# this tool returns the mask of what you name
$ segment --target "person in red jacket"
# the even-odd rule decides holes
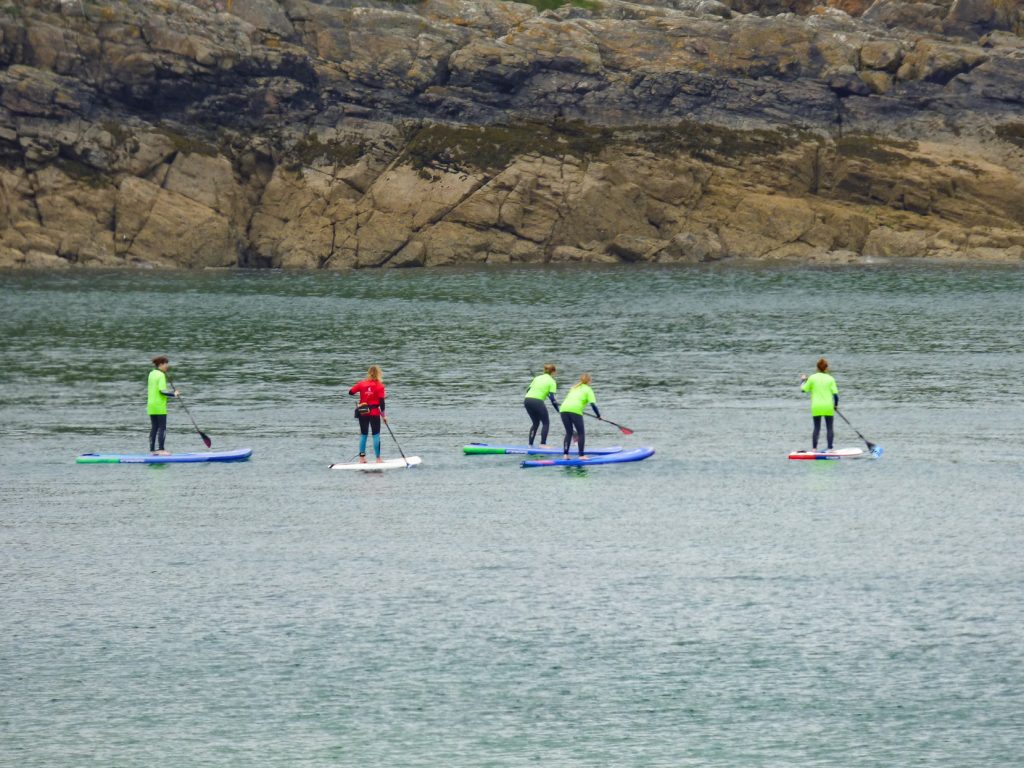
[[[372,364],[367,371],[367,377],[350,387],[349,395],[358,395],[359,400],[355,410],[355,416],[359,421],[361,437],[359,447],[359,463],[366,463],[365,453],[368,433],[372,431],[374,451],[377,463],[382,463],[380,439],[381,419],[387,424],[387,418],[385,414],[385,398],[386,394],[380,367]]]

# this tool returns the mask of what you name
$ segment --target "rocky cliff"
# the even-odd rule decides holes
[[[937,257],[1020,262],[1024,257],[1024,15],[1018,0],[722,0],[577,0],[552,10],[497,0],[192,0],[0,0],[0,266],[131,265],[316,268],[445,265],[472,262],[621,261],[686,262],[736,257],[847,260],[864,256]]]

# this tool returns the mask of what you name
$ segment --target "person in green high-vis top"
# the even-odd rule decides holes
[[[547,439],[550,423],[547,407],[544,400],[548,399],[557,410],[559,406],[553,395],[557,392],[557,383],[553,376],[556,372],[556,366],[552,364],[544,364],[543,373],[533,378],[524,399],[524,406],[531,419],[531,427],[528,437],[528,445],[532,447],[539,427],[541,427],[541,447],[547,448]]]
[[[820,433],[821,419],[825,419],[828,451],[833,449],[834,433],[833,426],[835,410],[839,403],[838,389],[835,379],[830,375],[828,361],[821,357],[817,363],[817,372],[808,377],[804,374],[801,375],[801,390],[810,393],[813,424],[812,443],[812,449],[816,451]]]
[[[167,455],[165,448],[165,438],[167,418],[167,403],[168,397],[176,397],[180,394],[178,390],[168,388],[167,373],[169,366],[169,359],[165,356],[156,356],[152,361],[154,368],[149,374],[148,383],[147,411],[150,418],[150,428],[149,449],[151,453]]]
[[[587,405],[591,406],[597,418],[601,418],[596,402],[596,398],[590,384],[592,380],[590,373],[582,373],[579,382],[570,389],[563,400],[560,410],[561,420],[566,431],[563,443],[564,458],[569,458],[569,451],[572,441],[574,430],[577,435],[579,458],[583,459],[590,458],[585,455],[585,429],[582,414]]]

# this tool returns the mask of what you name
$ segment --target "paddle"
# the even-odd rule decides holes
[[[212,448],[212,441],[205,433],[201,431],[184,402],[183,397],[179,394],[176,398],[180,403],[183,408],[190,419],[196,431],[207,448]],[[168,382],[173,389],[177,390],[173,382],[168,377]]]
[[[407,458],[402,450],[400,445],[397,440],[387,421],[384,421],[382,416],[382,420],[387,428],[389,433],[396,444],[401,455],[406,464],[407,469],[410,465]]]
[[[634,434],[634,431],[628,428],[602,417],[599,417],[589,412],[584,412],[583,415],[603,421],[612,425],[618,428],[623,435],[630,435]]]
[[[877,458],[881,456],[883,451],[883,448],[869,441],[858,431],[853,426],[841,411],[836,406],[835,411],[865,443],[871,454]]]

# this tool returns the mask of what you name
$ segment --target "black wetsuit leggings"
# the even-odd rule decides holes
[[[157,450],[164,450],[167,419],[167,414],[161,415],[150,415],[151,425],[149,440],[149,448],[151,452]]]
[[[358,417],[361,435],[366,435],[372,431],[372,435],[378,435],[381,430],[381,417],[378,415],[360,415]]]
[[[537,432],[538,426],[542,426],[540,444],[546,444],[550,425],[548,410],[544,401],[539,398],[524,398],[524,406],[530,417],[532,424],[529,433],[528,445],[533,446]]]
[[[812,416],[814,425],[812,439],[812,448],[817,449],[820,431],[821,419],[825,419],[827,438],[827,446],[830,450],[833,446],[834,434],[833,426],[834,416]]]
[[[563,452],[568,454],[571,446],[573,433],[574,429],[578,437],[578,451],[581,456],[585,453],[585,433],[583,416],[580,414],[561,412],[561,418],[566,432],[563,444]]]

